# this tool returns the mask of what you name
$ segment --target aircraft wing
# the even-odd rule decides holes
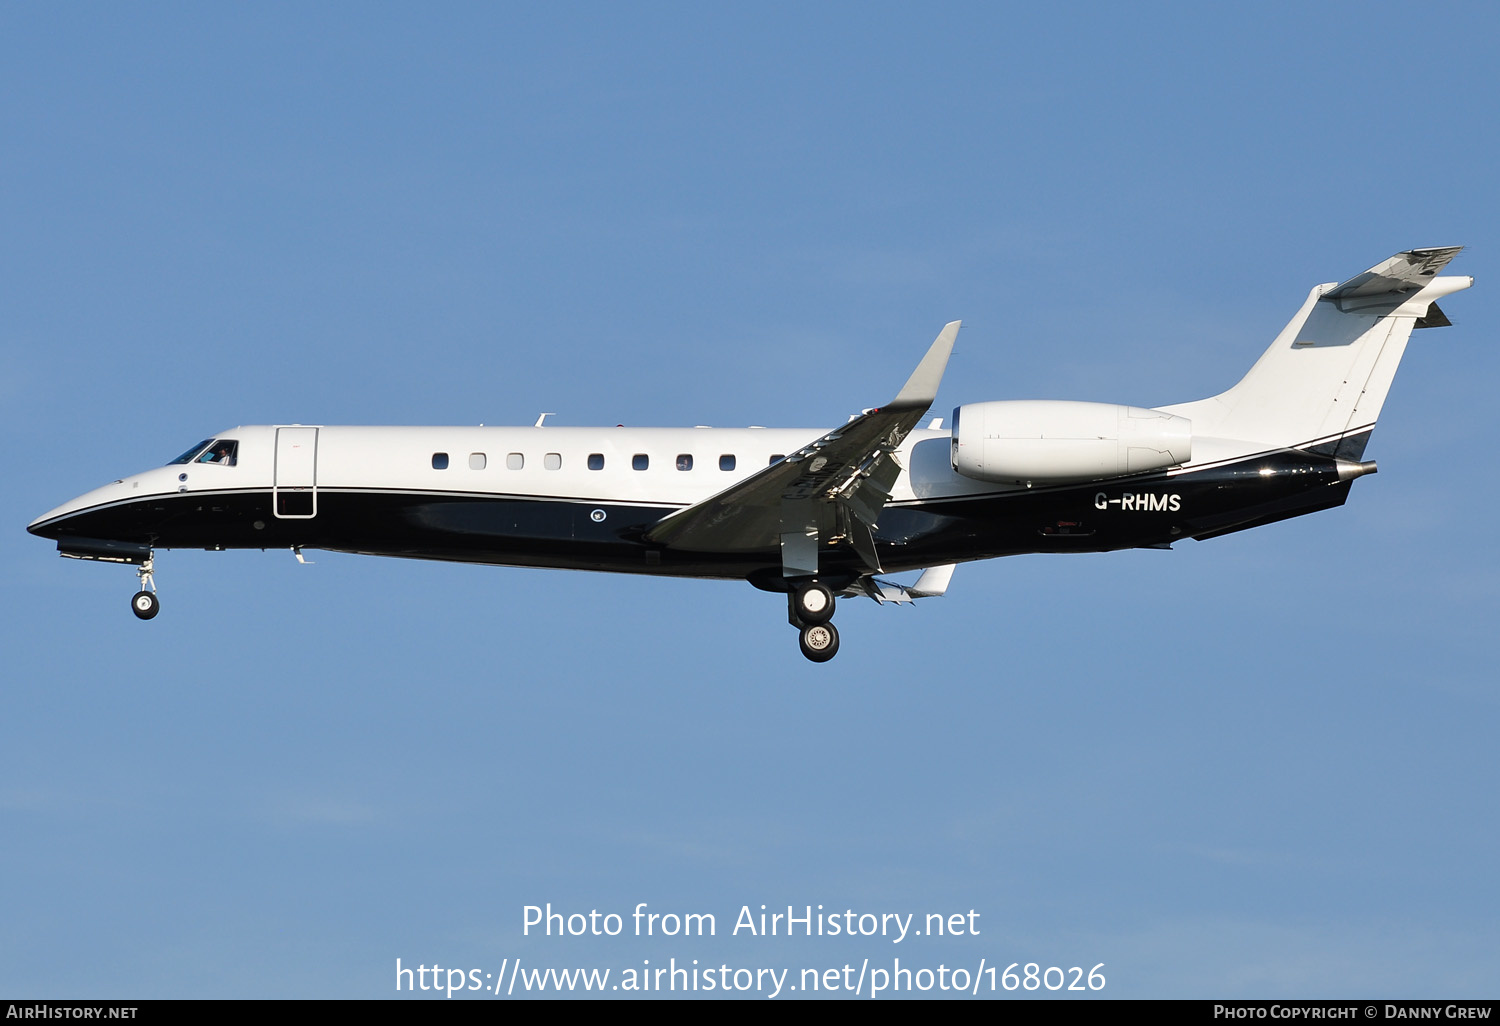
[[[786,576],[816,575],[819,547],[848,541],[872,570],[880,569],[870,533],[902,469],[893,454],[933,402],[961,322],[947,324],[894,400],[882,408],[868,410],[769,467],[711,497],[668,516],[645,532],[645,540],[683,551],[752,552],[781,547]]]

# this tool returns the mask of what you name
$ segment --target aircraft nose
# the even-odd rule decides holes
[[[27,527],[28,532],[39,537],[56,540],[63,533],[63,527],[71,517],[71,511],[76,508],[76,499],[74,501],[55,508],[41,515],[31,522]]]
[[[79,525],[80,520],[88,519],[90,512],[127,496],[129,492],[126,480],[122,479],[78,496],[44,513],[31,522],[27,528],[28,532],[43,538],[58,539],[63,536],[81,533],[94,533],[99,524]],[[81,525],[90,529],[80,532]]]

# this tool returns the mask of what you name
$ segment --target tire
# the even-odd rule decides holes
[[[835,598],[831,590],[821,583],[815,582],[798,587],[794,595],[796,613],[805,625],[813,626],[827,623],[834,616],[835,606]]]
[[[136,617],[143,620],[148,620],[153,618],[158,614],[160,606],[159,601],[154,593],[142,590],[134,595],[131,601],[132,610]]]
[[[839,635],[832,623],[805,626],[800,633],[799,642],[802,653],[808,659],[814,662],[825,662],[833,658],[839,647]]]

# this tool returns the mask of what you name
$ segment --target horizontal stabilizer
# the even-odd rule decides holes
[[[1323,299],[1338,299],[1380,295],[1391,293],[1413,292],[1430,284],[1435,277],[1464,247],[1440,247],[1404,251],[1323,293]]]

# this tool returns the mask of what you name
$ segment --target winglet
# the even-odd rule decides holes
[[[916,582],[907,589],[908,593],[912,598],[925,597],[940,597],[944,595],[955,571],[955,564],[945,564],[926,569]]]
[[[846,595],[856,595],[861,591],[881,605],[886,603],[907,604],[924,597],[940,597],[945,593],[953,575],[955,564],[945,564],[926,569],[913,585],[904,585],[871,576],[864,577],[842,593]]]
[[[885,409],[916,407],[926,410],[936,398],[939,385],[962,322],[955,320],[946,325],[896,397]]]

